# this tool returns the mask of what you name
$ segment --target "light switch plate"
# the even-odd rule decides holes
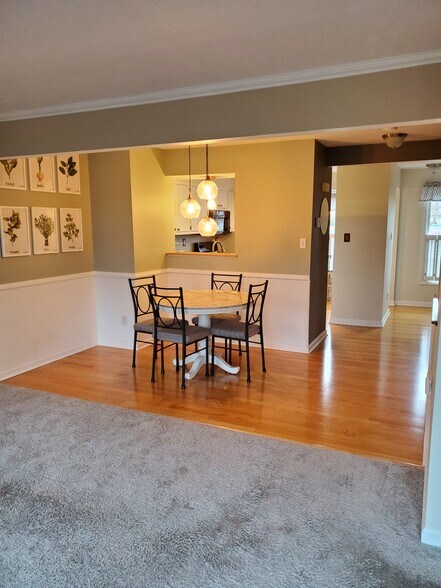
[[[306,238],[300,238],[300,247],[301,249],[305,249],[306,247]]]

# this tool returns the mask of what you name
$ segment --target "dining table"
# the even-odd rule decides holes
[[[210,328],[211,324],[211,315],[222,313],[233,313],[246,308],[248,299],[248,293],[237,291],[213,290],[183,290],[184,308],[184,313],[189,314],[198,316],[198,325],[201,327]],[[197,352],[186,358],[185,364],[193,363],[191,367],[185,375],[186,379],[190,380],[194,378],[198,372],[200,368],[206,364],[205,342],[201,342]],[[214,353],[214,364],[229,374],[237,374],[240,370],[240,366],[233,366],[220,356]],[[209,355],[210,362],[215,349],[211,349]],[[177,360],[173,360],[174,364]]]

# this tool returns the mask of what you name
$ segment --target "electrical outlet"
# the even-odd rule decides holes
[[[305,249],[306,247],[306,238],[300,238],[300,245],[299,245],[301,249]]]
[[[184,238],[182,238],[182,246],[185,247],[186,245],[186,239]]]

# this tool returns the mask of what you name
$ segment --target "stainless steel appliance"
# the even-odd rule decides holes
[[[213,218],[216,222],[218,226],[217,234],[227,233],[230,232],[230,210],[209,210],[209,216]]]

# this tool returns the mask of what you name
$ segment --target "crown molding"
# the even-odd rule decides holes
[[[69,114],[156,103],[254,90],[346,77],[426,65],[441,62],[441,50],[423,53],[411,54],[309,69],[288,73],[263,76],[233,81],[201,85],[154,92],[130,96],[95,100],[59,105],[5,112],[0,114],[0,122]]]

